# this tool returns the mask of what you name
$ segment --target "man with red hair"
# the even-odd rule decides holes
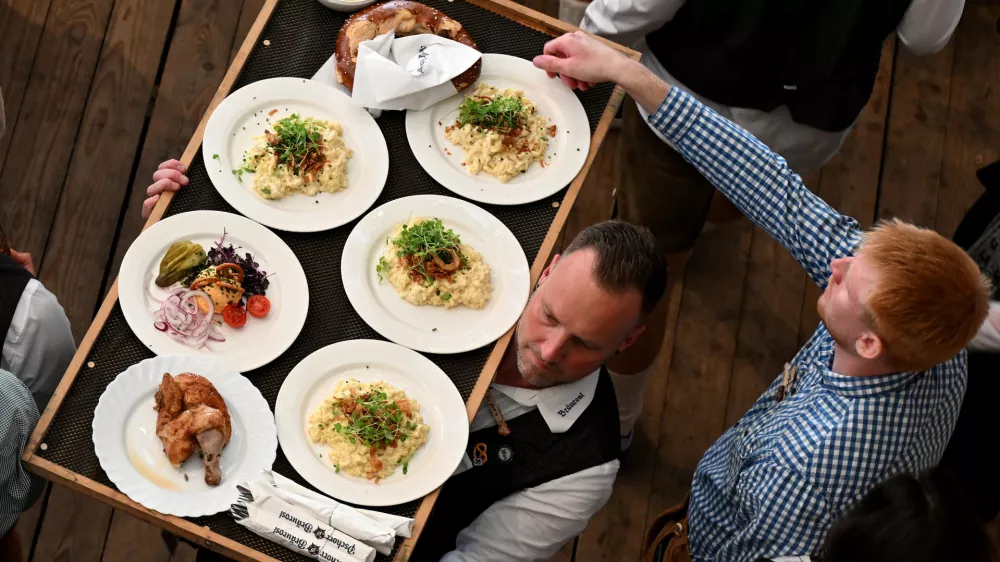
[[[748,217],[782,244],[824,291],[817,304],[822,321],[813,336],[739,422],[723,434],[704,455],[695,471],[689,505],[658,521],[660,537],[676,536],[667,546],[672,556],[689,547],[691,560],[743,561],[778,552],[819,554],[829,525],[877,484],[898,473],[922,471],[938,463],[953,430],[965,390],[967,373],[965,348],[986,317],[991,286],[974,262],[957,246],[937,233],[898,221],[883,222],[865,234],[853,218],[841,215],[808,190],[782,159],[745,130],[722,117],[686,93],[661,81],[641,64],[578,32],[550,41],[534,63],[574,89],[610,80],[619,84],[650,114],[648,121],[674,145],[677,151]]]

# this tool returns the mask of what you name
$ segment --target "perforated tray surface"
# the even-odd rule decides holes
[[[310,282],[309,310],[305,326],[298,340],[277,360],[246,375],[260,390],[273,409],[282,381],[296,364],[315,350],[336,342],[353,339],[384,339],[363,322],[349,303],[342,285],[340,269],[341,251],[356,221],[330,231],[312,234],[278,233],[298,257]],[[48,448],[36,451],[39,456],[83,476],[114,488],[99,464],[92,445],[93,410],[108,384],[127,367],[154,355],[132,334],[117,303],[54,419],[44,440]],[[234,85],[233,90],[259,80],[283,76],[310,78],[334,52],[336,35],[347,15],[327,9],[313,0],[281,0]],[[424,0],[462,23],[484,52],[500,53],[531,59],[551,37],[492,12],[462,1]],[[388,145],[391,163],[386,187],[374,207],[401,197],[420,194],[456,196],[433,181],[418,164],[406,141],[403,111],[385,112],[378,122]],[[514,232],[531,264],[553,220],[565,190],[550,198],[532,204],[512,207],[482,205]],[[199,151],[189,169],[190,184],[175,197],[166,215],[205,209],[237,212],[222,199],[210,183]],[[465,354],[428,356],[451,377],[464,399],[469,397],[492,347],[488,346]],[[256,536],[235,523],[227,513],[191,520],[279,560],[306,560],[301,555]],[[612,86],[605,85],[579,95],[588,116],[592,133],[611,98]],[[274,470],[308,486],[292,467],[279,449]],[[413,516],[420,502],[416,501],[383,509],[400,515]]]

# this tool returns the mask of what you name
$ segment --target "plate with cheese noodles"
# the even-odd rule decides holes
[[[206,127],[202,149],[202,156],[211,182],[227,202],[244,215],[267,226],[285,231],[310,232],[332,229],[353,220],[368,210],[382,192],[388,173],[388,149],[381,130],[368,112],[352,104],[348,95],[331,86],[306,79],[283,77],[254,82],[230,94],[213,112]]]
[[[449,197],[421,195],[397,199],[374,209],[357,223],[344,246],[341,262],[342,281],[349,301],[364,321],[386,339],[416,350],[431,353],[460,353],[482,347],[500,338],[518,319],[528,299],[530,279],[528,262],[520,243],[506,226],[492,214],[468,202]]]
[[[551,79],[528,60],[500,54],[484,54],[480,80],[473,86],[423,111],[408,111],[406,118],[407,139],[419,163],[432,178],[456,194],[478,202],[505,205],[530,203],[553,195],[571,183],[586,163],[590,145],[590,126],[585,110],[577,95],[558,80]]]
[[[440,368],[419,353],[390,342],[371,340],[347,340],[314,351],[291,370],[279,391],[275,407],[275,420],[282,451],[298,473],[319,490],[339,500],[365,506],[394,505],[421,498],[444,483],[462,461],[468,439],[468,424],[464,402],[454,384]]]

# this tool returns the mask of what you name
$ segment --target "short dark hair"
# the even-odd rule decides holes
[[[564,256],[583,249],[593,248],[597,255],[592,273],[601,287],[612,292],[620,293],[630,289],[638,290],[642,296],[642,315],[651,313],[663,296],[667,285],[668,273],[666,259],[655,238],[648,229],[619,220],[609,220],[591,226],[582,231],[563,251]]]
[[[826,539],[823,562],[933,562],[944,560],[960,560],[964,562],[988,562],[993,559],[993,547],[982,522],[978,518],[964,492],[947,469],[935,468],[918,476],[902,474],[893,477],[872,489],[863,499],[833,526]]]

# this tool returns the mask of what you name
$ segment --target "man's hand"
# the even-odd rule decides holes
[[[570,89],[579,89],[584,91],[596,84],[609,81],[618,82],[618,70],[627,62],[631,61],[610,47],[580,31],[560,36],[544,45],[543,54],[535,57],[533,63],[536,67],[545,70],[551,78],[558,76]]]
[[[146,190],[148,197],[143,203],[142,218],[148,218],[163,192],[166,191],[176,192],[183,186],[188,184],[188,179],[184,174],[186,168],[177,159],[171,159],[160,164],[157,171],[153,175],[153,183]]]
[[[573,89],[586,90],[596,84],[609,81],[620,85],[641,106],[650,114],[654,114],[669,92],[670,86],[655,76],[640,63],[625,56],[612,48],[578,30],[548,42],[544,47],[543,54],[534,58],[533,65],[546,71],[551,78],[559,77],[565,85]]]
[[[37,276],[35,267],[31,253],[22,253],[11,249],[10,257],[17,263],[23,267],[34,276]]]

